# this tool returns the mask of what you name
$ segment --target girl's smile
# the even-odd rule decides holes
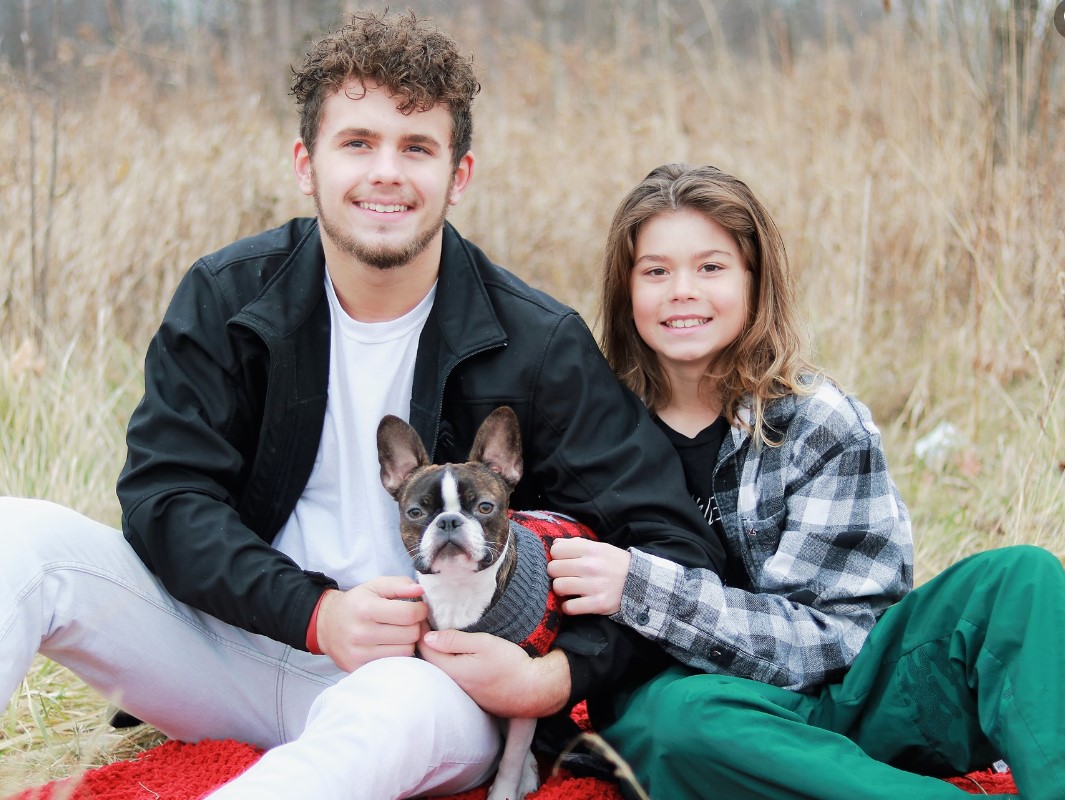
[[[636,240],[634,265],[630,279],[634,322],[640,336],[656,354],[667,375],[697,377],[702,375],[717,356],[741,334],[746,323],[749,272],[734,238],[723,226],[698,210],[683,209],[656,215],[641,226]]]
[[[666,320],[663,324],[668,327],[673,328],[691,328],[704,325],[710,322],[710,318],[699,317],[694,318],[679,318]]]

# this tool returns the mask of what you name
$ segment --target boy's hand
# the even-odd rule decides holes
[[[369,661],[391,656],[410,656],[414,654],[416,642],[427,628],[428,608],[424,602],[409,602],[423,595],[425,589],[408,577],[387,576],[373,579],[346,591],[328,590],[322,599],[317,622],[317,635],[320,649],[342,669],[351,672]]]
[[[556,650],[538,658],[531,658],[519,645],[486,633],[473,633],[454,630],[427,631],[418,647],[418,653],[423,659],[444,671],[485,711],[498,716],[514,718],[537,718],[555,713],[564,707],[569,698],[571,686],[568,660],[562,651]]]

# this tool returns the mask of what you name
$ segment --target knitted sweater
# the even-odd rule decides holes
[[[510,528],[517,544],[517,560],[509,582],[500,598],[489,607],[479,621],[465,629],[470,632],[487,632],[517,643],[533,657],[547,654],[561,624],[561,601],[552,590],[547,570],[551,545],[556,539],[581,537],[596,539],[591,530],[582,524],[563,515],[540,511],[510,511]]]

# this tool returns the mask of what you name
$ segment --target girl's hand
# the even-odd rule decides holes
[[[631,560],[629,552],[606,543],[587,539],[571,538],[555,540],[551,548],[551,560],[547,565],[548,574],[553,580],[552,586],[557,595],[570,598],[562,602],[562,611],[572,615],[593,613],[607,615],[615,613],[620,609],[623,590]]]

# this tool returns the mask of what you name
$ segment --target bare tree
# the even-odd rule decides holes
[[[36,101],[34,84],[36,80],[34,45],[32,33],[32,0],[23,0],[23,28],[21,38],[24,53],[27,96],[28,130],[29,210],[29,248],[32,295],[34,299],[35,313],[35,332],[38,345],[42,343],[46,315],[44,285],[40,282],[37,242],[38,219],[37,215],[36,164]]]

